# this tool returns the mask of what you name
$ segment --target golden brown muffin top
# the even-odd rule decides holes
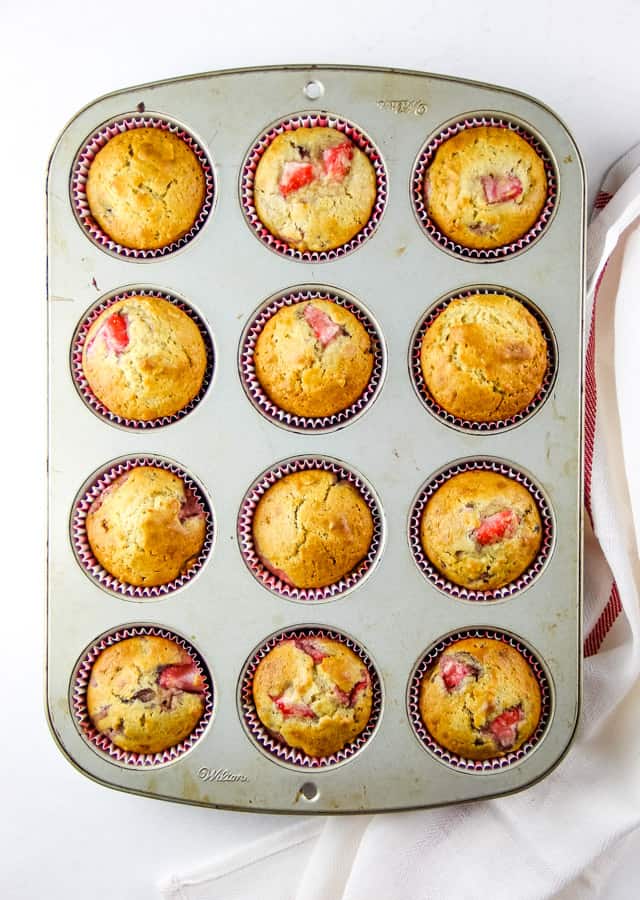
[[[470,638],[455,642],[444,651],[425,675],[420,688],[419,709],[424,723],[434,740],[446,749],[464,758],[482,760],[501,756],[520,748],[536,730],[541,716],[541,693],[538,681],[528,663],[519,651],[502,641],[486,638]]]
[[[425,176],[425,201],[430,217],[444,234],[465,247],[477,249],[487,249],[503,246],[523,236],[538,220],[547,198],[547,180],[543,161],[528,142],[510,129],[497,126],[479,126],[465,129],[447,140],[438,148]]]
[[[541,389],[547,366],[547,350],[545,340],[538,322],[522,303],[510,297],[499,294],[476,294],[451,301],[430,326],[424,336],[421,349],[421,367],[426,386],[437,403],[455,416],[475,422],[489,422],[507,419],[524,410]]]
[[[124,247],[143,250],[161,248],[183,237],[194,226],[205,197],[205,177],[201,165],[192,149],[177,134],[154,127],[143,127],[125,131],[112,138],[99,150],[90,166],[86,186],[86,194],[92,216],[106,234]]]
[[[115,745],[127,751],[138,753],[156,753],[180,743],[193,731],[204,711],[204,680],[190,654],[172,640],[155,636],[140,636],[119,641],[102,651],[93,665],[87,690],[87,710],[94,727],[101,733],[106,734]]]
[[[368,223],[376,198],[376,178],[373,166],[367,156],[345,135],[335,129],[327,127],[300,128],[279,134],[266,149],[257,166],[254,187],[254,204],[260,220],[271,232],[294,248],[301,251],[327,251],[343,245],[353,238]]]
[[[283,640],[261,660],[254,675],[253,695],[257,713],[264,726],[291,747],[299,748],[312,757],[325,757],[337,752],[355,739],[367,725],[371,713],[372,699],[371,681],[367,668],[358,655],[340,641],[317,637],[303,637]]]
[[[207,359],[205,343],[196,324],[189,315],[162,297],[131,296],[112,304],[99,315],[88,330],[83,351],[83,370],[93,393],[112,412],[121,417],[145,421],[175,414],[188,405],[200,390],[206,369]]]
[[[253,518],[253,536],[256,550],[264,565],[285,582],[300,588],[319,588],[335,583],[355,568],[358,563],[366,557],[370,547],[374,528],[372,514],[365,500],[355,487],[329,471],[311,469],[286,475],[273,484],[260,499]]]
[[[347,408],[359,398],[368,384],[374,364],[371,340],[365,328],[349,310],[329,300],[315,299],[283,307],[272,316],[261,331],[256,343],[254,358],[256,375],[265,393],[277,406],[295,415],[307,417],[329,416]]]
[[[475,470],[454,475],[442,484],[427,502],[421,522],[421,540],[424,551],[431,562],[447,579],[466,588],[483,591],[496,589],[516,579],[528,569],[539,551],[542,534],[541,520],[537,506],[529,490],[515,480],[491,471]]]

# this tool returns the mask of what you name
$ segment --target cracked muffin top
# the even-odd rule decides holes
[[[374,361],[371,340],[365,328],[350,311],[329,300],[316,299],[283,307],[271,317],[262,330],[257,340],[254,355],[256,375],[264,391],[272,402],[289,413],[306,417],[319,417],[332,415],[351,406],[363,393],[372,374]]]
[[[299,588],[320,588],[335,583],[354,569],[366,556],[370,548],[374,527],[371,511],[359,491],[348,482],[339,480],[335,474],[321,470],[306,470],[284,476],[272,485],[261,498],[255,511],[252,525],[254,542],[258,555],[266,568],[286,583]]]
[[[87,711],[94,727],[121,749],[137,753],[156,753],[180,743],[194,730],[204,711],[204,680],[190,655],[174,641],[156,636],[141,636],[126,639],[112,645],[100,653],[93,665],[87,690]]]
[[[547,198],[547,180],[543,161],[530,144],[511,129],[498,126],[468,127],[442,143],[426,173],[424,184],[426,206],[430,217],[445,235],[466,248],[489,249],[509,244],[526,234],[539,218]]]
[[[516,579],[526,571],[534,560],[540,548],[542,533],[540,514],[531,493],[515,480],[491,471],[469,471],[455,475],[444,482],[427,502],[421,521],[421,541],[424,551],[431,562],[445,577],[454,583],[470,589],[486,591],[501,587]]]
[[[160,297],[132,296],[117,302],[104,311],[92,324],[87,334],[83,351],[83,371],[94,394],[110,411],[122,417],[145,421],[175,414],[188,405],[200,390],[206,369],[207,359],[204,341],[194,321],[174,304]]]
[[[257,166],[254,185],[254,203],[259,218],[270,232],[299,251],[327,251],[340,246],[352,239],[368,223],[376,198],[376,178],[373,166],[367,156],[345,135],[336,129],[325,127],[302,127],[277,136],[265,151]]]
[[[93,502],[86,517],[87,537],[94,555],[104,569],[122,582],[138,586],[155,586],[170,582],[193,567],[204,544],[206,529],[206,512],[195,495],[176,474],[152,466],[134,467],[115,479]]]
[[[420,360],[422,372],[428,390],[439,405],[453,415],[475,422],[489,422],[507,419],[524,410],[540,391],[547,368],[547,352],[546,343],[538,322],[522,303],[508,296],[497,294],[477,294],[453,300],[438,316],[425,333],[422,343]]]
[[[253,695],[257,713],[265,728],[289,746],[301,749],[311,757],[325,757],[337,752],[353,741],[365,728],[370,718],[372,703],[372,690],[369,672],[358,655],[340,641],[317,637],[303,637],[283,640],[262,659],[255,672],[253,683]]]
[[[487,638],[470,638],[455,642],[444,651],[425,675],[420,688],[419,707],[422,720],[434,740],[444,748],[464,758],[483,760],[501,756],[519,749],[535,732],[541,716],[541,694],[538,682],[529,664],[518,650],[501,641]]]
[[[171,132],[152,127],[126,130],[112,138],[99,150],[90,166],[86,186],[87,199],[93,218],[108,236],[124,247],[143,250],[161,248],[181,238],[191,229],[197,218],[205,198],[205,176],[196,155],[182,139]]]

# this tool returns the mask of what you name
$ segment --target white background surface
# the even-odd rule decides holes
[[[186,870],[287,822],[280,819],[186,807],[129,796],[97,786],[73,770],[56,749],[45,725],[42,688],[44,616],[45,296],[44,181],[47,157],[59,132],[75,112],[98,95],[133,84],[219,68],[293,62],[331,62],[412,68],[493,82],[534,94],[563,117],[584,152],[592,197],[605,169],[640,137],[640,4],[637,0],[505,2],[497,0],[485,6],[478,0],[400,0],[351,4],[329,0],[281,3],[216,2],[75,4],[4,1],[0,6],[3,125],[0,143],[0,238],[3,292],[0,334],[3,398],[2,550],[4,626],[0,640],[1,743],[0,894],[7,900],[50,898],[142,900],[156,896],[156,882],[172,872]],[[621,898],[638,896],[626,875],[620,874],[603,896]],[[628,850],[625,872],[635,863]]]

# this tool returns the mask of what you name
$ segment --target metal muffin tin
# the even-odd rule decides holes
[[[49,439],[49,517],[47,706],[51,729],[63,753],[85,774],[103,784],[143,795],[208,806],[275,812],[344,813],[412,809],[499,795],[519,790],[546,776],[566,752],[575,730],[580,703],[581,647],[582,321],[585,187],[581,157],[568,130],[552,112],[532,98],[493,86],[413,72],[329,66],[294,66],[204,74],[122,90],[90,104],[69,123],[54,149],[48,175]],[[325,112],[355,125],[374,142],[385,166],[387,197],[378,226],[353,252],[320,262],[303,262],[261,246],[242,209],[242,168],[257,140],[277,121]],[[528,298],[549,324],[557,350],[557,375],[547,398],[525,419],[504,430],[469,433],[427,412],[411,381],[411,335],[438,298],[478,285],[502,288]],[[384,532],[381,556],[370,574],[351,590],[325,602],[293,600],[269,591],[249,571],[238,546],[238,514],[246,492],[264,470],[297,456],[335,459],[365,476],[381,501]],[[336,431],[292,431],[263,416],[246,396],[238,369],[240,341],[256,309],[275,294],[323,288],[345,292],[373,315],[387,349],[383,385],[365,411]],[[466,259],[436,245],[420,222],[411,198],[415,167],[427,142],[457,120],[493,116],[527,129],[546,149],[557,176],[556,205],[541,235],[519,252],[492,260]],[[410,517],[414,500],[429,479],[460,460],[495,460],[525,473],[540,487],[551,508],[554,528],[551,552],[541,572],[522,590],[492,603],[452,597],[425,578],[410,550]],[[212,162],[215,188],[210,214],[199,231],[175,252],[139,259],[118,255],[92,241],[80,225],[71,201],[72,167],[88,138],[107,122],[142,114],[175,122],[193,136]],[[200,572],[174,593],[143,600],[117,595],[87,577],[74,554],[71,532],[74,505],[87,479],[125,457],[146,456],[174,462],[202,486],[211,503],[216,541]],[[208,390],[192,411],[164,427],[127,429],[94,414],[77,390],[72,376],[74,334],[89,310],[108,296],[133,288],[150,289],[184,298],[210,330],[216,363]],[[354,756],[321,769],[285,764],[252,742],[243,722],[241,682],[252,653],[276,633],[294,628],[339,632],[363,647],[381,680],[381,713],[371,736]],[[204,661],[215,687],[212,719],[188,752],[158,766],[127,767],[86,740],[74,716],[74,673],[89,648],[103,636],[136,625],[156,626],[187,640]],[[540,741],[514,761],[468,770],[427,749],[411,724],[411,678],[432,649],[452,634],[478,629],[505,633],[539,660],[548,686],[549,722]]]

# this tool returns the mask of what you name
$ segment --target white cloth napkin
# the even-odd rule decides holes
[[[260,894],[261,900],[463,900],[487,894],[494,900],[539,900],[550,897],[574,900],[599,896],[606,874],[615,863],[621,840],[640,826],[640,417],[636,404],[640,388],[640,187],[640,144],[611,169],[598,196],[588,236],[588,290],[586,310],[585,565],[585,668],[583,713],[576,741],[564,762],[545,780],[522,793],[496,800],[420,812],[303,820],[191,875],[174,876],[160,888],[166,900],[241,900]],[[640,896],[636,883],[628,897]]]

